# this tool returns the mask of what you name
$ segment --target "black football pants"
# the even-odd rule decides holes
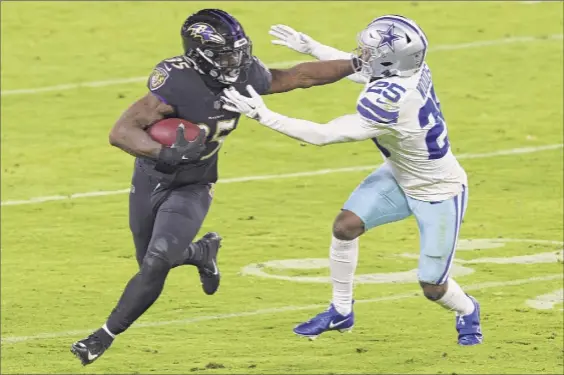
[[[129,215],[130,227],[134,240],[139,271],[128,283],[117,305],[108,318],[107,327],[114,335],[124,331],[154,303],[162,291],[167,276],[171,268],[184,264],[198,264],[202,251],[197,244],[192,243],[202,224],[211,204],[211,184],[195,185],[171,186],[169,182],[159,180],[147,174],[136,165],[132,181],[129,206]]]

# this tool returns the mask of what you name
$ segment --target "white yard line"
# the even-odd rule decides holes
[[[2,90],[0,94],[2,96],[30,94],[35,94],[47,92],[70,90],[80,88],[87,88],[104,87],[114,85],[145,82],[147,80],[147,76],[142,77],[122,78],[99,81],[86,82],[82,83],[72,83],[45,87],[24,89]],[[514,37],[485,41],[478,41],[466,43],[447,45],[438,45],[429,49],[430,52],[435,51],[448,51],[473,48],[477,48],[515,43],[534,42],[539,42],[549,40],[559,40],[563,39],[563,34],[554,34],[543,37],[535,36]],[[301,59],[303,60],[286,61],[267,64],[270,68],[281,68],[286,67],[309,60]]]
[[[326,305],[318,304],[298,306],[290,306],[279,308],[271,308],[252,311],[196,317],[192,318],[176,320],[151,322],[134,324],[130,329],[154,327],[172,325],[183,325],[206,321],[217,320],[221,320],[261,315],[269,315],[287,312],[306,310],[312,310],[326,307]],[[487,282],[470,285],[463,288],[467,291],[491,288],[521,285],[541,281],[549,281],[563,278],[561,274],[555,274],[538,277],[534,277],[509,281]],[[86,335],[92,332],[92,328],[91,329],[78,330],[59,332],[43,333],[27,336],[8,336],[1,339],[2,344],[10,344],[34,340]],[[369,299],[355,301],[356,304],[371,303],[398,300],[412,298],[421,296],[420,292],[414,292]]]
[[[326,169],[284,174],[262,175],[241,177],[222,179],[217,182],[223,184],[245,182],[303,177],[339,173],[353,172],[376,169],[377,165],[368,165],[364,166],[357,166],[341,168]],[[37,204],[46,202],[68,200],[104,196],[108,196],[129,193],[129,188],[125,189],[106,191],[94,191],[90,192],[76,193],[69,195],[62,195],[35,197],[23,200],[9,200],[1,202],[1,206],[11,206],[31,204]],[[554,144],[544,146],[520,148],[501,150],[488,153],[464,154],[457,155],[458,159],[471,159],[531,153],[562,148],[564,144]]]

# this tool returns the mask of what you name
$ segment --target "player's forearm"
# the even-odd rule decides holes
[[[333,120],[326,124],[320,124],[306,120],[291,118],[269,110],[266,108],[260,111],[258,121],[262,124],[272,129],[296,139],[315,145],[320,146],[337,143],[361,141],[372,138],[382,133],[378,128],[367,127],[358,114],[352,114],[341,116]]]
[[[345,52],[332,47],[316,42],[312,44],[312,49],[310,55],[321,61],[340,60],[349,60],[349,61],[355,57],[352,53]],[[367,80],[359,74],[354,72],[345,78],[357,83],[365,84]]]
[[[339,142],[339,137],[336,137],[334,133],[324,126],[320,124],[306,120],[287,117],[278,113],[265,109],[260,115],[258,120],[261,124],[288,136],[295,139],[311,144],[319,146],[327,145],[327,144]]]
[[[334,60],[330,61],[308,62],[299,64],[289,69],[281,70],[275,69],[271,70],[272,78],[271,87],[269,93],[278,93],[290,91],[299,88],[308,88],[314,86],[329,84],[342,79],[355,72],[351,60]]]
[[[112,131],[109,138],[111,144],[136,157],[145,157],[155,159],[157,159],[162,146],[150,138],[148,134],[141,128],[132,126],[121,126],[117,125]]]
[[[342,79],[352,74],[355,72],[352,61],[349,57],[348,59],[343,59],[319,62],[311,62],[299,64],[294,68],[297,70],[296,74],[302,78],[302,84],[306,87],[322,85],[333,83]]]
[[[162,148],[160,144],[152,139],[145,130],[152,124],[168,115],[174,113],[174,108],[167,104],[161,99],[150,92],[129,107],[121,116],[116,123],[110,133],[109,140],[112,145],[119,148],[132,155],[138,157],[145,157],[157,159]]]

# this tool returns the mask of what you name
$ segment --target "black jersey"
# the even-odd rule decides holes
[[[167,104],[175,108],[175,113],[169,117],[181,118],[198,125],[206,131],[206,139],[207,145],[198,162],[180,165],[172,175],[167,175],[154,170],[155,161],[143,158],[138,158],[137,163],[146,173],[165,179],[173,179],[175,183],[183,184],[216,182],[218,177],[218,154],[224,140],[232,131],[236,129],[240,114],[227,111],[223,109],[220,100],[223,90],[226,86],[205,75],[200,74],[184,56],[179,56],[164,60],[155,67],[149,78],[147,85],[151,92]],[[242,73],[246,78],[245,82],[232,84],[236,89],[244,95],[248,95],[245,86],[250,84],[260,94],[266,94],[270,88],[271,76],[269,70],[254,56],[253,62],[246,72]]]

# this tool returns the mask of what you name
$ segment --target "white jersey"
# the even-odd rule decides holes
[[[407,195],[413,198],[426,201],[441,201],[460,194],[463,184],[467,186],[467,175],[451,151],[446,125],[439,102],[434,90],[430,69],[425,63],[419,72],[409,77],[393,77],[368,83],[358,99],[357,110],[364,122],[364,126],[375,131],[377,135],[372,139],[392,168],[394,177]]]
[[[358,100],[356,113],[342,116],[333,120],[326,124],[320,124],[306,120],[291,118],[272,111],[263,106],[257,116],[260,123],[282,133],[305,142],[320,146],[334,143],[359,141],[371,139],[378,147],[392,168],[393,175],[407,196],[424,201],[442,201],[457,195],[462,191],[462,184],[467,185],[467,175],[452,153],[448,138],[447,130],[438,99],[433,89],[431,72],[425,63],[419,72],[409,77],[393,77],[381,79],[367,84]],[[356,82],[362,82],[357,74],[347,77]]]

